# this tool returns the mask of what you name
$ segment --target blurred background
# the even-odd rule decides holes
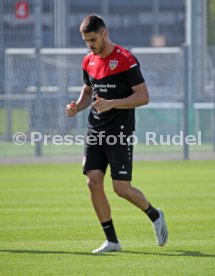
[[[42,141],[34,145],[30,144],[31,133],[37,131],[49,135],[73,135],[85,133],[88,110],[78,114],[75,118],[71,119],[65,116],[65,105],[69,102],[78,98],[83,84],[81,63],[84,55],[88,52],[79,32],[79,26],[86,15],[93,13],[100,15],[105,19],[110,32],[110,36],[112,41],[129,49],[138,59],[150,93],[151,101],[149,105],[136,109],[136,132],[139,142],[135,149],[136,158],[145,159],[156,158],[161,159],[215,159],[215,89],[214,85],[215,75],[215,0],[100,0],[28,0],[24,1],[12,0],[0,0],[0,160],[19,160],[28,157],[75,158],[81,156],[83,147],[75,145],[54,145],[51,141],[45,146]],[[155,132],[157,136],[162,135],[177,135],[181,132],[197,136],[198,131],[201,131],[202,145],[185,146],[163,145],[145,145],[146,132]],[[27,138],[26,143],[21,146],[14,145],[13,136],[15,132],[23,132]]]

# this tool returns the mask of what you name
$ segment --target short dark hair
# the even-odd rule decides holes
[[[96,32],[96,33],[102,28],[106,28],[106,26],[102,18],[96,15],[90,15],[86,17],[81,24],[80,28],[80,32],[87,33],[92,32]]]

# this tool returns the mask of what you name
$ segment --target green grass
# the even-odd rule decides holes
[[[26,133],[27,133],[28,129],[28,111],[22,108],[14,108],[11,113],[11,118],[12,130],[11,128],[12,133],[15,133],[20,131]],[[8,122],[7,121],[6,111],[4,109],[0,108],[0,135],[5,133],[6,131]]]
[[[105,238],[92,208],[85,182],[85,178],[82,174],[80,164],[40,165],[0,165],[0,215],[1,219],[0,230],[0,275],[91,275],[179,275],[214,275],[215,263],[215,214],[214,210],[215,194],[215,161],[193,161],[185,162],[180,161],[176,162],[140,162],[135,164],[133,184],[144,192],[155,206],[160,206],[165,212],[170,234],[169,241],[166,247],[160,248],[156,246],[150,222],[144,214],[125,200],[118,198],[112,190],[110,177],[106,177],[106,189],[112,208],[112,213],[116,229],[124,250],[123,252],[95,256],[90,253],[92,249],[96,248]]]

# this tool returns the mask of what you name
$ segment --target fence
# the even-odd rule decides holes
[[[88,50],[79,48],[75,49],[41,49],[40,54],[40,86],[38,90],[36,80],[36,76],[38,68],[37,58],[38,58],[36,50],[32,48],[24,49],[16,48],[18,49],[6,49],[5,54],[5,83],[6,93],[0,97],[1,109],[0,140],[6,142],[12,142],[13,134],[18,131],[26,134],[28,147],[31,133],[37,131],[49,135],[84,134],[87,118],[87,110],[72,119],[65,117],[65,105],[73,99],[77,99],[81,90],[82,84],[82,79],[81,60]],[[140,62],[143,74],[145,78],[150,92],[151,102],[147,107],[137,109],[137,124],[136,133],[140,142],[144,145],[147,132],[155,132],[157,136],[164,135],[178,135],[184,128],[184,105],[185,77],[188,73],[184,71],[185,59],[183,49],[179,48],[132,48],[131,52],[137,57]],[[215,125],[213,114],[214,106],[212,102],[214,93],[214,87],[209,78],[205,85],[208,89],[204,90],[211,102],[201,102],[189,104],[189,134],[197,135],[198,131],[202,130],[202,142],[206,145],[212,145],[214,141],[213,127],[208,128],[208,121],[211,126]],[[68,147],[55,147],[49,142],[49,150],[45,147],[42,154],[47,154],[53,153],[64,154],[68,152]],[[38,156],[42,153],[42,144],[35,143],[35,152]],[[207,66],[208,71],[206,75],[211,75],[211,67]],[[174,147],[175,151],[182,151],[182,147]],[[172,147],[166,147],[165,150],[173,150]],[[201,99],[207,98],[203,93]],[[29,154],[34,154],[32,148]],[[4,155],[11,154],[9,150],[9,152]]]
[[[188,148],[178,147],[145,146],[146,132],[154,132],[158,135],[176,135],[183,129],[188,134],[196,135],[200,130],[203,145],[199,147],[190,147],[190,151],[211,152],[215,149],[215,90],[214,85],[215,73],[214,0],[164,0],[125,1],[99,0],[89,1],[81,0],[77,2],[68,0],[28,0],[24,1],[10,0],[1,0],[0,5],[0,151],[0,156],[67,154],[82,152],[82,148],[77,147],[55,146],[50,143],[44,147],[38,142],[34,147],[29,145],[29,139],[32,132],[37,131],[51,135],[81,134],[85,131],[88,109],[71,120],[65,116],[65,104],[73,99],[77,99],[82,86],[81,60],[88,50],[82,49],[83,43],[78,29],[81,21],[87,14],[94,13],[100,14],[104,17],[110,31],[111,40],[130,49],[140,62],[142,71],[149,89],[151,101],[149,105],[136,110],[136,130],[140,143],[136,148],[138,152],[155,151],[174,151],[188,154]],[[27,139],[25,146],[17,147],[12,142],[13,134],[19,131],[25,132]],[[29,9],[24,11],[17,9],[18,2],[26,2]],[[188,45],[187,60],[184,54],[184,41]]]

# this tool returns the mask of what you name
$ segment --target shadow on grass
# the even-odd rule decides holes
[[[144,255],[148,255],[174,257],[181,257],[179,256],[187,257],[185,256],[192,257],[210,257],[215,258],[215,255],[211,254],[207,254],[197,251],[176,250],[165,252],[166,253],[151,252],[131,251],[125,250],[121,252],[110,252],[107,254],[95,254],[88,252],[81,252],[61,251],[56,251],[36,250],[25,250],[13,249],[15,250],[9,249],[0,249],[0,253],[24,254],[68,254],[68,255],[72,254],[77,255],[96,256],[117,256],[116,253],[118,254],[124,253],[131,254]],[[111,253],[115,253],[116,254],[113,254]]]
[[[154,253],[137,251],[122,251],[122,253],[140,254],[145,255],[153,255],[162,256],[166,256],[171,257],[169,256],[176,257],[184,256],[193,257],[211,257],[215,258],[215,255],[211,254],[207,254],[197,251],[178,250],[177,250],[174,250],[163,253],[159,253],[155,252]]]
[[[95,254],[88,252],[80,252],[62,251],[55,251],[37,250],[25,250],[13,249],[15,250],[7,249],[0,249],[0,253],[4,253],[19,254],[66,254],[71,255],[69,254],[79,255],[96,256],[104,256],[104,255],[105,254]],[[108,252],[108,255],[105,255],[105,256],[116,256]]]

